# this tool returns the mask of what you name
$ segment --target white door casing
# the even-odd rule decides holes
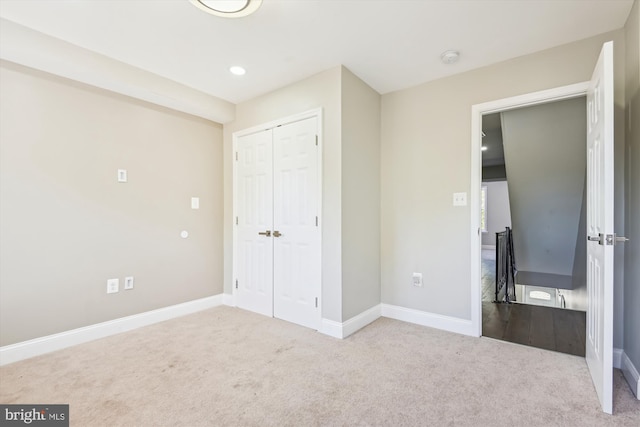
[[[313,117],[275,128],[273,133],[274,157],[274,317],[289,321],[315,329],[320,329],[320,317],[318,303],[321,288],[320,277],[320,234],[318,225],[319,205],[318,184],[319,176],[317,156],[317,119]]]
[[[613,117],[614,113],[613,56],[613,41],[604,44],[591,79],[587,95],[587,235],[590,239],[587,243],[587,291],[588,297],[586,343],[586,359],[603,411],[612,414],[613,333],[614,239],[608,243],[605,236],[614,234],[614,150]]]
[[[272,137],[272,129],[238,137],[236,148],[236,184],[237,188],[236,213],[237,222],[236,239],[236,303],[238,307],[269,316],[273,316],[273,242],[270,236],[273,222]]]

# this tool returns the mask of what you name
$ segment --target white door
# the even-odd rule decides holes
[[[273,130],[274,159],[274,225],[273,229],[274,251],[274,317],[316,329],[320,327],[320,310],[318,306],[321,286],[320,269],[320,234],[318,225],[319,193],[319,183],[317,133],[317,119],[315,117],[277,127]]]
[[[591,80],[587,96],[587,231],[588,238],[587,249],[587,289],[588,295],[586,347],[586,359],[603,411],[612,414],[613,301],[614,235],[614,191],[613,108],[613,42],[607,42],[603,47]]]
[[[264,131],[240,137],[237,142],[236,173],[237,186],[236,193],[237,232],[236,239],[236,269],[236,303],[238,307],[270,316],[273,314],[273,244],[271,236],[273,216],[272,130]]]

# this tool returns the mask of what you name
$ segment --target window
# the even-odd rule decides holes
[[[480,227],[482,232],[487,232],[487,221],[486,217],[487,197],[487,186],[482,186],[481,189],[481,210]]]

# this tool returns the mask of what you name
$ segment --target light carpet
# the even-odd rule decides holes
[[[640,405],[616,369],[615,376],[613,417],[602,413],[584,358],[482,338],[468,337],[385,318],[381,318],[343,341],[289,323],[229,307],[219,307],[9,365],[0,368],[0,403],[69,403],[71,426],[500,426],[640,426]]]

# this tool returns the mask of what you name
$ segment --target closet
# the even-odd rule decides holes
[[[234,264],[234,296],[238,307],[281,319],[316,329],[320,328],[320,307],[321,280],[319,211],[321,198],[318,136],[319,117],[313,116],[261,130],[240,132],[234,135],[234,205],[235,213]]]

